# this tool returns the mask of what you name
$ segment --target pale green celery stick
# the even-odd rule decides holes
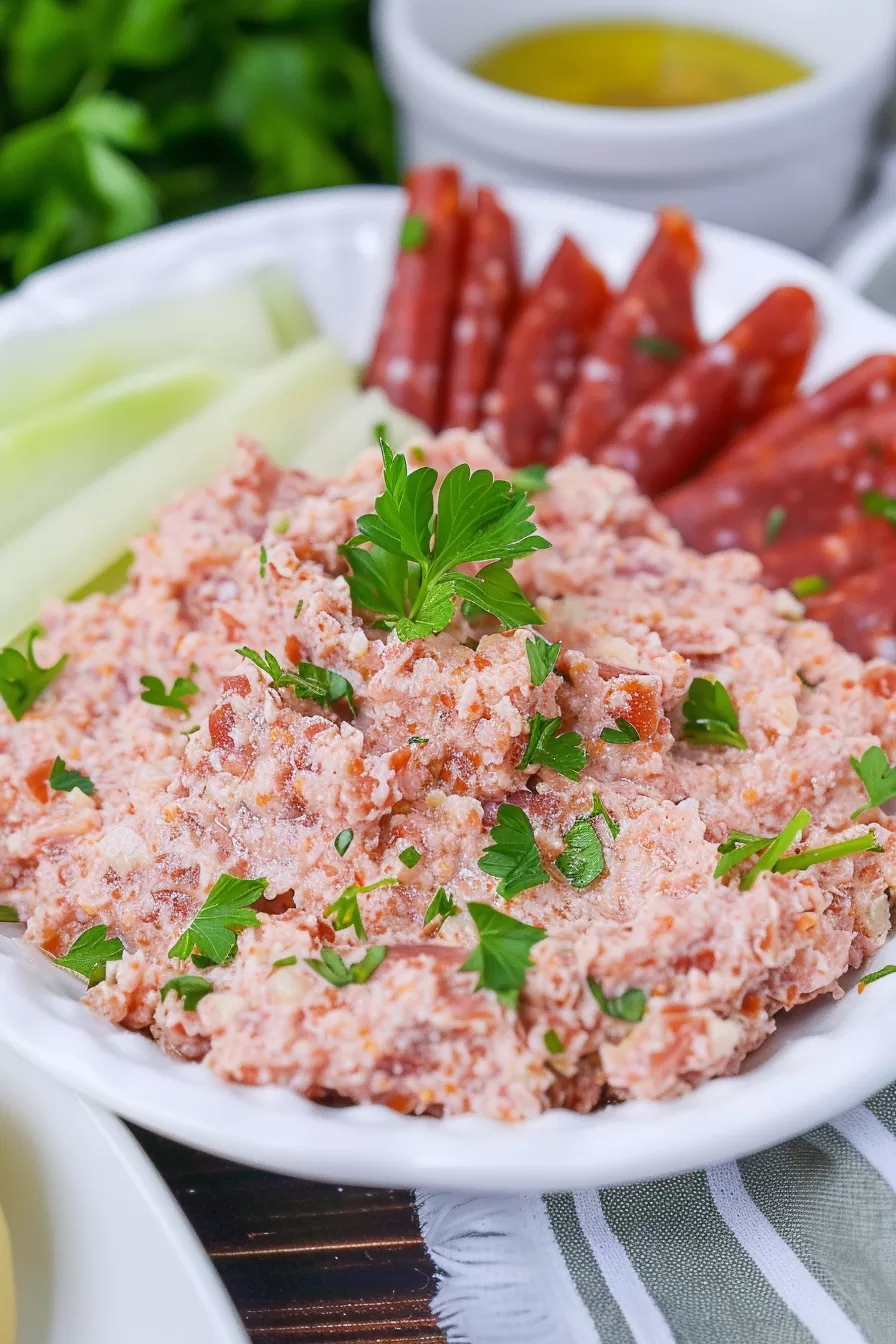
[[[288,353],[267,368],[248,377],[196,415],[117,464],[0,549],[0,646],[36,619],[43,601],[73,592],[118,560],[136,534],[149,528],[155,511],[181,492],[204,485],[217,469],[234,461],[236,436],[247,435],[258,440],[275,460],[285,465],[357,396],[352,369],[335,343],[320,337]]]
[[[138,372],[92,390],[45,413],[0,430],[0,545],[9,540],[115,463],[201,409],[236,383],[236,377],[190,359]]]
[[[364,451],[376,446],[375,429],[380,425],[385,426],[385,436],[394,449],[400,450],[410,442],[424,442],[431,436],[428,428],[413,416],[392,406],[382,389],[372,387],[364,393],[298,455],[292,465],[314,474],[334,475],[343,471]]]
[[[0,426],[7,425],[136,370],[192,356],[216,367],[238,370],[260,368],[315,332],[315,324],[287,271],[281,267],[270,267],[213,289],[183,294],[148,305],[109,313],[78,324],[16,335],[0,343]]]

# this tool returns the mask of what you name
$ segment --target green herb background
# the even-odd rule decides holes
[[[391,112],[370,55],[367,0],[0,0],[0,34],[4,67],[0,90],[0,284],[7,288],[45,264],[151,226],[254,197],[361,181],[391,181],[395,174]]]

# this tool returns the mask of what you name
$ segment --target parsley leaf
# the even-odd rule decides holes
[[[633,337],[631,344],[633,349],[637,351],[654,357],[665,362],[676,362],[682,357],[683,351],[682,346],[676,341],[661,335],[644,334]]]
[[[160,996],[163,1001],[169,993],[175,993],[180,997],[185,1011],[194,1012],[200,1000],[214,990],[214,986],[204,978],[190,975],[185,975],[171,978],[161,987]]]
[[[776,541],[783,527],[787,517],[787,510],[781,506],[773,506],[767,515],[764,528],[764,541],[766,545],[771,545]]]
[[[415,735],[408,738],[408,745],[428,744],[429,739],[425,737]]]
[[[297,955],[289,955],[272,962],[272,969],[276,969],[296,965],[298,960]]]
[[[74,942],[66,955],[54,959],[55,963],[88,979],[88,988],[92,988],[103,981],[105,977],[105,966],[108,961],[121,960],[125,947],[118,937],[107,938],[108,927],[102,924],[84,931]]]
[[[359,909],[358,896],[369,893],[386,886],[396,885],[397,878],[387,877],[365,886],[353,884],[346,888],[339,897],[324,910],[324,918],[333,917],[331,921],[333,929],[339,931],[352,927],[360,941],[366,941],[366,934]]]
[[[869,515],[882,517],[892,524],[896,526],[896,497],[888,496],[876,489],[864,491],[861,497],[861,503],[864,511]]]
[[[440,926],[448,918],[458,914],[459,910],[451,895],[446,892],[444,888],[440,887],[427,908],[424,917],[424,927],[438,918]]]
[[[819,574],[812,574],[794,578],[789,585],[791,590],[796,597],[800,599],[825,592],[830,586],[829,581]]]
[[[526,641],[526,652],[533,686],[541,686],[553,670],[561,647],[560,642],[550,643],[537,636]]]
[[[868,794],[868,801],[851,814],[851,819],[855,819],[871,807],[880,806],[887,800],[896,796],[896,766],[890,766],[886,753],[879,745],[867,748],[860,761],[851,756],[850,763],[865,787]]]
[[[533,965],[529,955],[531,948],[547,937],[546,932],[509,916],[484,903],[470,902],[467,907],[479,934],[479,943],[459,969],[478,973],[477,989],[487,988],[495,991],[499,999],[507,1006],[517,1007],[519,992],[524,986],[527,968]]]
[[[146,688],[141,695],[141,700],[151,705],[174,709],[188,716],[191,711],[184,698],[198,693],[199,686],[189,678],[176,677],[170,692],[165,691],[163,682],[157,676],[147,675],[140,678],[140,684]]]
[[[683,705],[684,728],[683,739],[696,745],[718,744],[744,749],[748,747],[746,740],[739,730],[739,720],[727,690],[721,682],[697,676],[692,682]]]
[[[429,227],[427,219],[420,213],[411,212],[406,217],[403,222],[400,234],[399,244],[401,251],[412,251],[419,250],[426,244],[429,234]]]
[[[168,953],[170,958],[186,960],[195,952],[208,959],[208,964],[222,965],[234,955],[237,947],[236,930],[247,927],[258,927],[260,922],[252,904],[262,896],[268,885],[266,878],[243,879],[224,872],[215,882],[204,903],[182,935]]]
[[[561,723],[560,718],[546,718],[537,712],[529,721],[530,737],[517,769],[522,770],[531,765],[544,765],[576,783],[587,763],[587,755],[582,744],[583,738],[576,732],[569,732],[556,736]]]
[[[507,901],[522,891],[549,881],[550,877],[542,865],[532,826],[525,812],[516,805],[504,803],[499,806],[496,825],[489,831],[493,844],[484,851],[478,863],[480,870],[499,879],[496,893]]]
[[[624,718],[620,717],[615,720],[616,728],[604,728],[600,734],[601,740],[614,744],[627,745],[640,740],[640,736],[634,725]]]
[[[263,544],[260,546],[259,557],[259,574],[262,579],[266,578],[268,558],[267,548]]]
[[[75,770],[67,768],[62,758],[57,756],[54,761],[49,774],[49,782],[50,788],[56,791],[71,792],[76,787],[86,795],[92,795],[95,791],[95,785],[88,777]]]
[[[544,1034],[543,1039],[545,1047],[549,1053],[556,1055],[564,1052],[564,1046],[557,1033],[554,1029],[548,1029]]]
[[[647,1002],[647,995],[639,988],[630,988],[621,995],[613,998],[607,998],[601,987],[593,978],[589,977],[588,984],[603,1013],[613,1018],[632,1023],[640,1022],[643,1018]]]
[[[573,887],[581,889],[589,886],[605,871],[605,859],[602,843],[590,819],[597,814],[593,810],[589,817],[578,819],[564,837],[565,848],[556,861],[556,866]]]
[[[367,949],[363,958],[358,962],[348,965],[330,946],[322,946],[320,959],[305,958],[305,963],[335,987],[344,987],[350,984],[363,984],[368,980],[386,957],[389,948],[382,946],[374,946]]]
[[[861,993],[867,985],[892,974],[896,973],[896,965],[889,964],[881,968],[862,977],[859,981],[857,987],[858,992]]]
[[[340,857],[344,856],[353,841],[353,832],[349,827],[339,832],[335,838],[333,843],[336,850]]]
[[[532,463],[517,470],[513,473],[511,483],[515,491],[530,494],[542,492],[550,489],[550,484],[546,481],[547,465],[539,463]]]
[[[272,529],[275,534],[283,535],[288,532],[290,524],[290,519],[288,515],[282,515],[276,522],[272,524]]]
[[[413,846],[407,846],[399,855],[400,862],[406,867],[410,869],[414,868],[421,860],[422,856],[418,850]]]
[[[496,617],[503,625],[542,624],[542,619],[507,571],[511,561],[550,545],[536,534],[530,518],[533,510],[525,495],[514,492],[508,482],[497,480],[487,470],[470,471],[468,464],[459,464],[444,477],[435,503],[436,470],[426,465],[409,473],[407,460],[380,439],[385,490],[375,501],[375,512],[358,518],[358,535],[340,549],[352,569],[348,580],[354,604],[380,616],[385,627],[394,629],[402,641],[434,634],[450,624],[458,595]],[[486,565],[474,577],[460,572],[457,567],[474,562]],[[364,542],[373,544],[370,550],[362,549]]]
[[[18,913],[13,907],[5,905],[0,905],[0,923],[17,923],[21,922]]]
[[[46,687],[54,680],[66,664],[68,655],[64,656],[50,668],[42,668],[37,664],[33,650],[34,641],[42,631],[36,627],[28,635],[26,653],[22,654],[17,648],[5,647],[0,651],[0,696],[15,719],[19,721]]]
[[[245,645],[236,649],[237,654],[248,659],[271,678],[272,686],[276,688],[292,688],[298,698],[311,700],[320,705],[329,705],[341,698],[345,698],[353,715],[355,715],[354,690],[350,682],[341,675],[309,662],[299,662],[296,671],[284,670],[274,655],[266,649],[262,656]]]
[[[599,794],[594,794],[593,799],[592,816],[598,817],[602,817],[607,825],[613,839],[618,838],[620,826],[606,808],[601,799]]]

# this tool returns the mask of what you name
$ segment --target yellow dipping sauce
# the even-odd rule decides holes
[[[484,52],[471,63],[471,72],[491,82],[519,92],[568,103],[623,108],[672,108],[721,102],[768,92],[806,78],[810,69],[787,54],[748,39],[707,29],[651,22],[594,22],[532,30]]]

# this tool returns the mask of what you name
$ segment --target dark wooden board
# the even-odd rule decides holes
[[[275,1176],[208,1156],[135,1128],[135,1134],[181,1204],[237,1306],[254,1344],[445,1344],[429,1306],[434,1287],[434,1269],[423,1244],[410,1192],[337,1187]]]

